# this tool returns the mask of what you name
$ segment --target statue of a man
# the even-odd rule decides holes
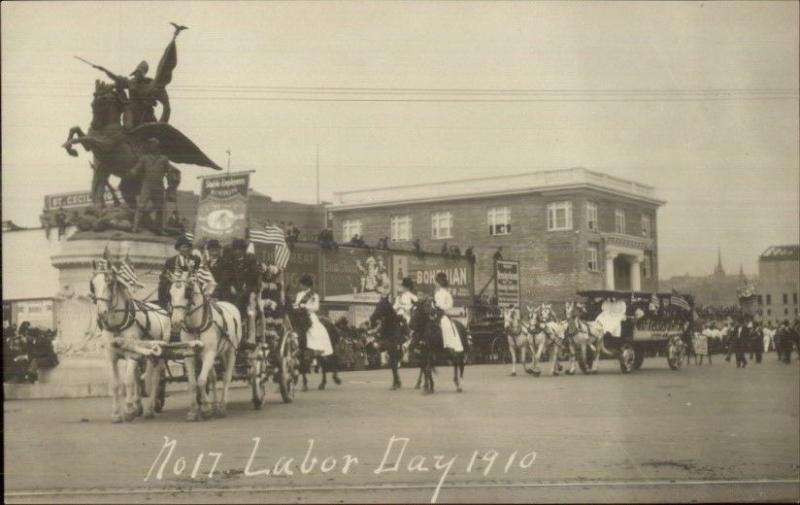
[[[143,212],[155,213],[156,232],[162,233],[164,226],[164,212],[165,202],[164,179],[170,171],[171,166],[166,156],[160,154],[160,142],[154,138],[149,138],[145,144],[146,152],[142,154],[138,161],[131,170],[132,177],[140,179],[142,184],[140,193],[137,198],[137,205],[134,218],[133,233],[138,233]]]
[[[177,53],[175,43],[176,37],[185,27],[172,24],[175,28],[172,40],[168,45],[160,61],[154,78],[147,77],[149,66],[146,61],[140,62],[130,76],[118,75],[99,65],[93,66],[102,71],[114,81],[116,90],[124,97],[124,90],[129,91],[123,111],[123,126],[129,130],[144,123],[157,121],[154,111],[157,102],[162,104],[162,113],[159,122],[168,122],[171,110],[166,87],[171,81],[173,71],[177,63]]]

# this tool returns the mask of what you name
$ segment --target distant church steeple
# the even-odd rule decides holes
[[[721,253],[721,249],[722,248],[718,247],[718,259],[717,264],[714,270],[714,275],[717,276],[725,276],[725,272],[722,263]]]

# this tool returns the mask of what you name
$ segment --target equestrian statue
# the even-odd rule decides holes
[[[91,193],[94,206],[91,215],[106,214],[104,195],[106,190],[110,189],[117,211],[111,212],[117,219],[96,219],[105,226],[138,233],[142,220],[148,220],[150,230],[160,234],[164,232],[164,210],[167,201],[174,201],[181,173],[169,162],[191,164],[221,170],[219,166],[210,159],[188,138],[176,128],[169,124],[171,110],[167,88],[177,63],[176,37],[186,27],[174,24],[175,32],[160,60],[154,78],[146,77],[150,66],[143,60],[129,76],[116,75],[104,67],[79,59],[104,73],[112,80],[111,84],[96,79],[92,104],[92,121],[86,134],[78,125],[71,128],[67,140],[62,146],[71,157],[79,154],[72,146],[78,144],[93,154]],[[122,207],[108,180],[112,174],[120,179],[118,189],[125,203]],[[156,120],[155,107],[160,103],[163,111]]]

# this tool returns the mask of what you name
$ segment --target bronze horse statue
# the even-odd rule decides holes
[[[119,189],[125,203],[133,209],[136,204],[136,198],[141,189],[141,178],[130,173],[131,168],[135,165],[142,153],[139,147],[143,140],[154,137],[160,141],[162,152],[171,162],[193,164],[221,170],[219,166],[212,161],[190,140],[178,130],[165,122],[151,122],[142,124],[130,130],[124,128],[121,121],[126,96],[113,85],[96,80],[92,104],[92,119],[88,132],[84,133],[78,125],[70,129],[66,142],[62,145],[70,156],[78,156],[77,151],[72,146],[79,143],[85,150],[93,153],[94,159],[91,164],[94,172],[91,187],[92,198],[95,206],[104,207],[104,189],[110,188],[109,177],[114,175],[120,178]],[[115,204],[118,202],[113,192]]]

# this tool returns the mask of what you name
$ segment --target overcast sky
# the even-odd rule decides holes
[[[37,225],[45,194],[88,189],[91,175],[85,151],[71,159],[60,146],[73,124],[88,129],[93,83],[100,73],[72,58],[75,54],[127,75],[142,58],[150,63],[152,73],[172,33],[169,20],[190,26],[178,39],[178,65],[170,88],[172,123],[222,166],[231,148],[233,169],[256,169],[253,187],[280,200],[315,201],[315,146],[319,145],[322,199],[331,199],[333,191],[581,166],[653,185],[667,203],[658,213],[661,277],[712,272],[719,244],[727,271],[757,272],[757,257],[768,245],[799,242],[798,6],[796,2],[629,3],[330,2],[322,3],[159,3],[3,2],[2,11],[2,216],[23,225]],[[183,189],[199,190],[197,176],[206,170],[185,166]]]

